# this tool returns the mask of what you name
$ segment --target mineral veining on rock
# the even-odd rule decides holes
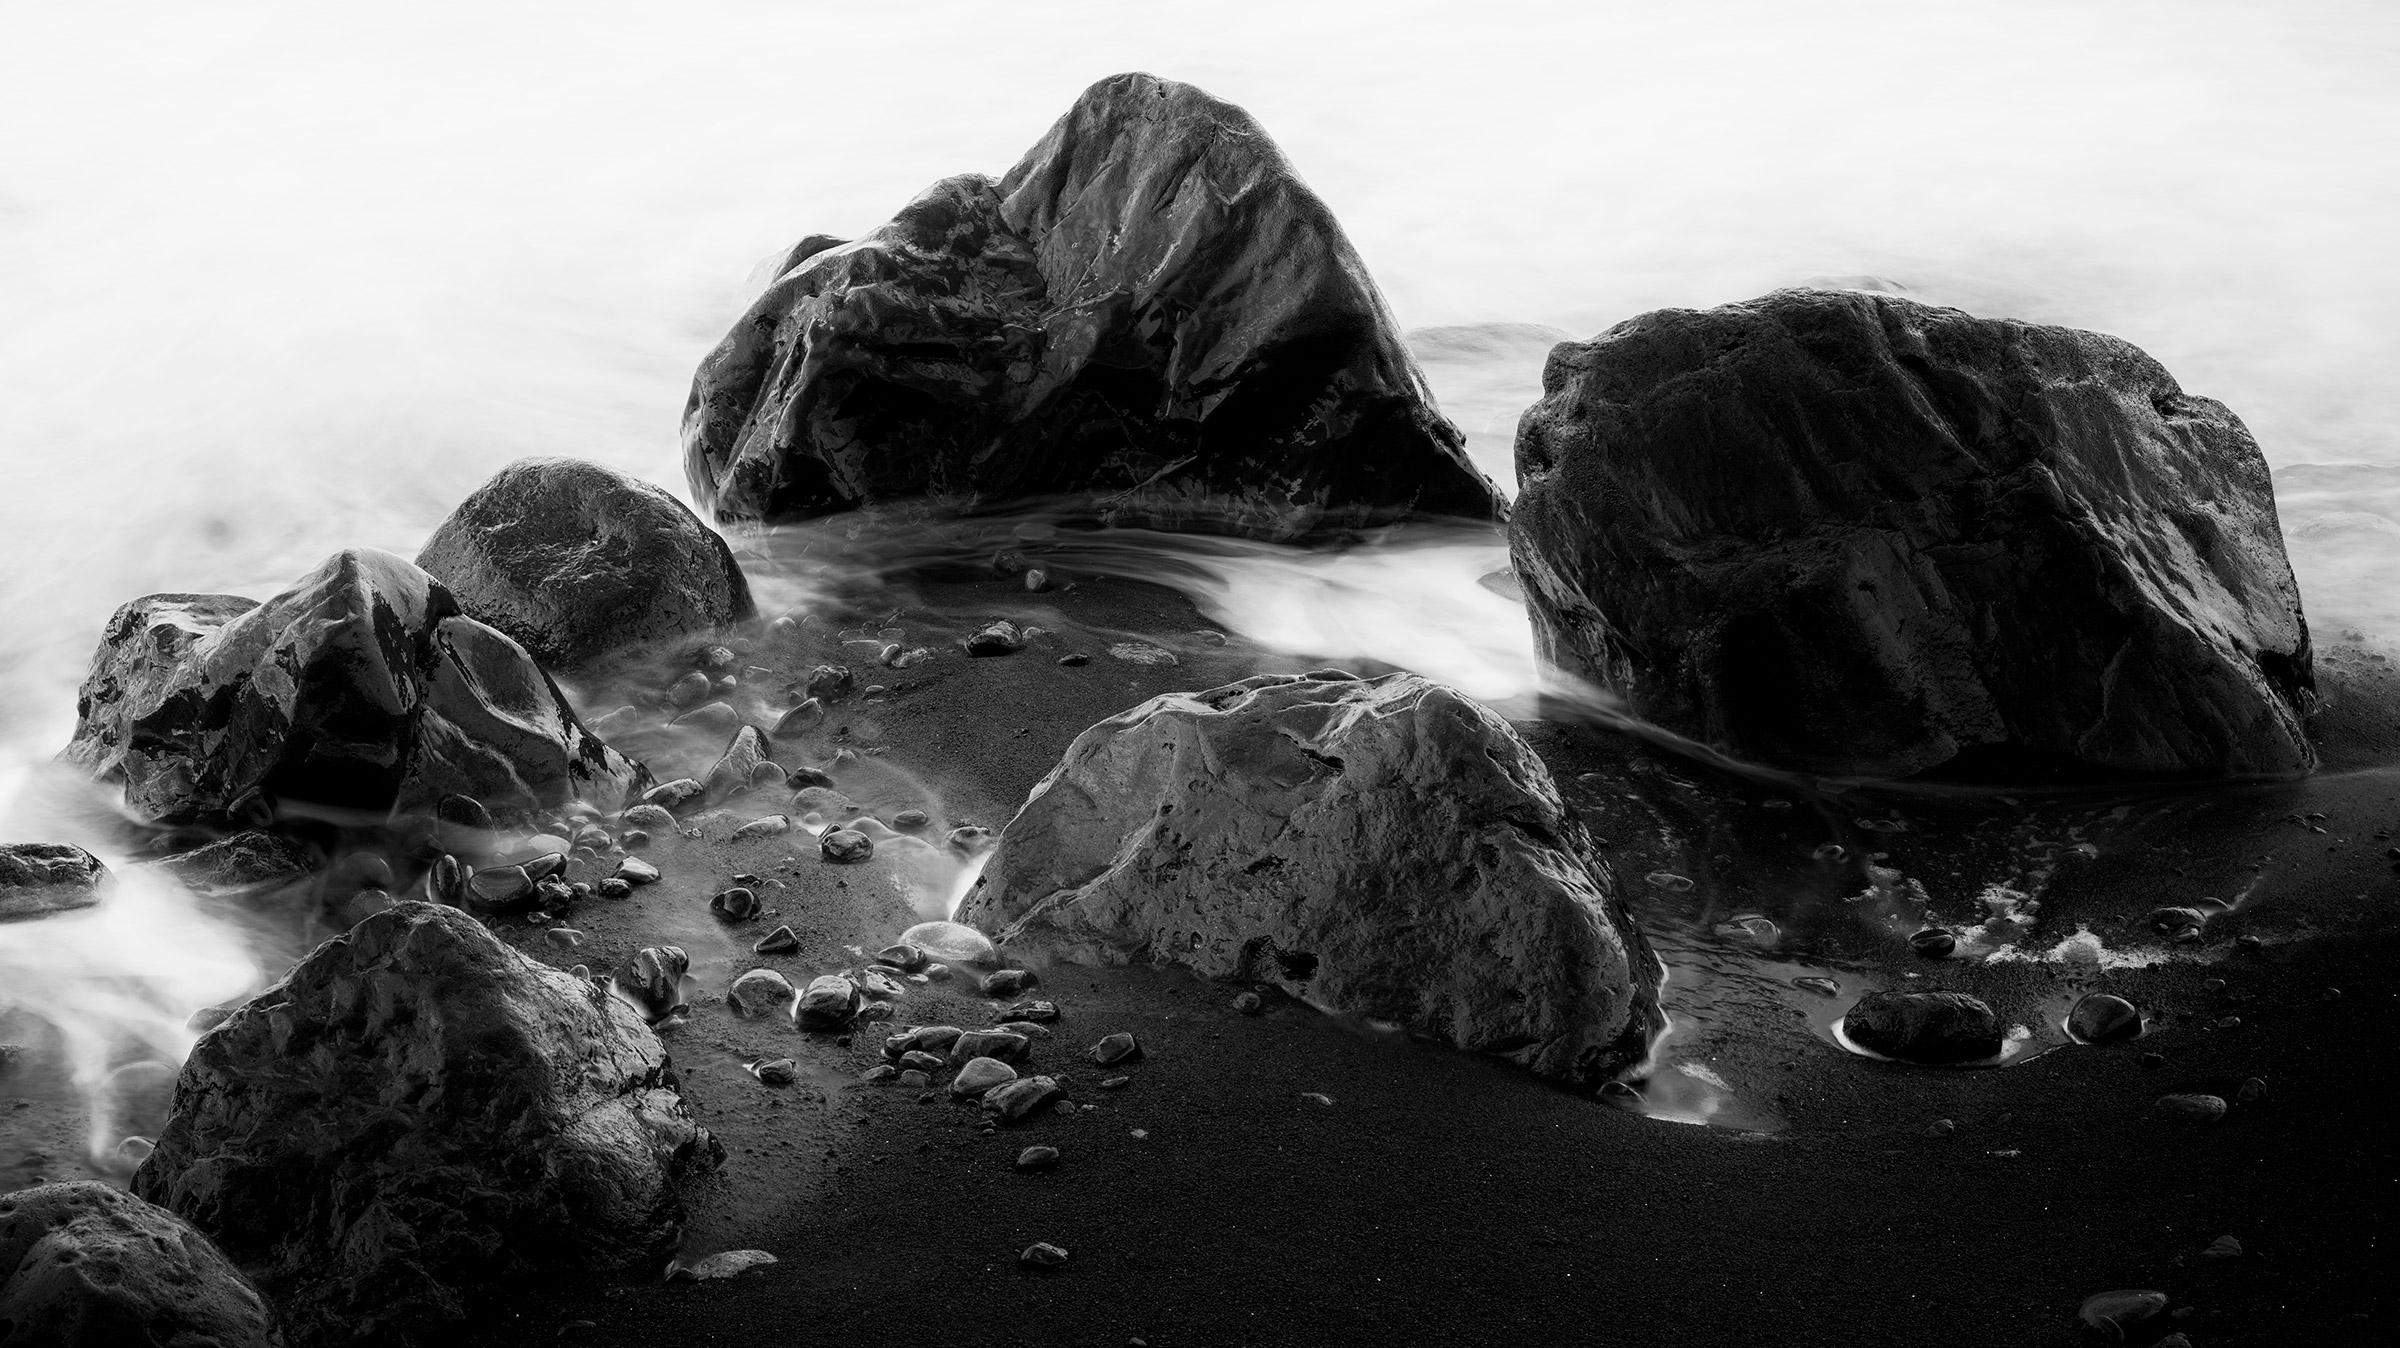
[[[1613,881],[1532,752],[1498,717],[1453,691],[1411,674],[1364,681],[1262,675],[1201,693],[1163,695],[1084,732],[1009,825],[960,918],[998,931],[1004,947],[1037,946],[1079,961],[1180,963],[1207,976],[1278,982],[1320,1005],[1386,1020],[1472,1050],[1502,1053],[1543,1074],[1591,1086],[1640,1053],[1655,1018],[1657,962],[1613,896]]]
[[[451,589],[465,613],[511,636],[547,668],[572,671],[621,648],[654,646],[750,618],[756,613],[747,582],[725,541],[665,490],[596,463],[570,458],[529,458],[512,463],[471,494],[435,532],[415,562]]]
[[[171,1118],[134,1178],[134,1191],[193,1222],[270,1289],[303,1337],[418,1335],[461,1314],[481,1286],[525,1270],[614,1268],[666,1257],[677,1237],[683,1179],[715,1162],[717,1143],[694,1123],[674,1087],[662,1046],[633,1010],[590,983],[519,956],[461,911],[404,902],[326,943],[201,1040],[182,1071]]]
[[[1511,547],[1546,658],[1623,696],[1640,715],[1741,757],[1805,770],[1903,775],[1946,766],[2000,776],[2062,769],[2197,775],[2294,774],[2313,764],[2301,717],[2312,702],[2311,649],[2262,454],[2240,421],[2219,403],[2187,395],[2155,360],[2113,336],[1973,316],[1870,292],[1783,291],[1744,304],[1646,314],[1551,355],[1541,400],[1520,423]]]
[[[1331,215],[1249,115],[1190,86],[1131,73],[1098,82],[1002,180],[967,174],[938,182],[884,226],[849,244],[812,235],[698,371],[684,417],[685,466],[696,498],[722,518],[790,519],[921,497],[962,508],[1023,497],[1074,495],[1104,516],[1290,537],[1418,512],[1496,518],[1500,498],[1465,458],[1460,434],[1441,417],[1375,286]]]

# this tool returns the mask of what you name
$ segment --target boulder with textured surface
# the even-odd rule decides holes
[[[667,491],[596,463],[570,458],[528,458],[508,465],[466,499],[426,542],[415,562],[453,591],[465,613],[513,637],[548,669],[573,670],[623,648],[671,642],[753,617],[756,610],[745,578],[725,541]]]
[[[110,875],[105,865],[87,851],[73,845],[41,843],[0,844],[0,922],[35,917],[90,907],[99,903]]]
[[[1856,1045],[1894,1058],[1931,1063],[1956,1063],[1990,1058],[2000,1053],[2005,1039],[1996,1014],[1986,1002],[1967,994],[1942,991],[1908,992],[1875,991],[1863,996],[1845,1015],[1841,1028]]]
[[[679,1234],[682,1182],[720,1154],[678,1097],[661,1044],[632,1009],[587,981],[523,958],[459,910],[403,902],[317,948],[280,983],[251,999],[199,1042],[182,1071],[170,1120],[132,1182],[135,1192],[189,1219],[270,1289],[303,1338],[416,1339],[461,1315],[482,1287],[524,1271],[617,1268],[665,1258]]]
[[[271,1308],[214,1245],[173,1213],[98,1181],[49,1183],[0,1195],[0,1341],[12,1348],[279,1348],[283,1342]]]
[[[1333,217],[1248,114],[1189,86],[1132,73],[1096,83],[1002,180],[967,174],[937,183],[884,226],[851,243],[811,237],[698,370],[683,423],[686,469],[696,498],[722,518],[801,518],[885,502],[926,498],[963,510],[1024,497],[1070,496],[1104,517],[1289,537],[1419,512],[1497,518],[1500,498],[1466,459],[1458,432],[1439,415],[1382,299]]]
[[[2263,457],[2240,421],[2219,403],[2185,394],[2158,362],[2113,336],[1973,316],[1874,292],[1786,291],[1720,309],[1650,313],[1552,353],[1541,400],[1520,423],[1511,547],[1546,658],[1623,696],[1637,714],[1741,757],[1811,771],[1904,775],[1937,768],[1992,777],[2084,771],[2203,775],[2294,774],[2313,764],[2301,717],[2313,701],[2311,649]]]
[[[154,595],[121,608],[93,661],[79,700],[80,725],[61,758],[103,780],[122,781],[128,807],[159,822],[254,822],[278,801],[377,813],[428,812],[447,793],[469,794],[502,814],[520,815],[580,799],[613,810],[648,774],[586,731],[554,683],[514,640],[460,612],[451,591],[410,563],[373,549],[339,552],[292,588],[263,604]]]
[[[1532,751],[1498,717],[1454,691],[1410,674],[1368,680],[1259,676],[1202,693],[1163,695],[1084,732],[1010,823],[959,917],[998,932],[1004,948],[1039,947],[1072,960],[1182,964],[1206,976],[1278,982],[1320,1005],[1385,1020],[1471,1050],[1500,1053],[1553,1078],[1592,1086],[1641,1053],[1656,1018],[1657,962],[1613,895],[1613,881]]]

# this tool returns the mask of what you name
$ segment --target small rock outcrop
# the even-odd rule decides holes
[[[614,810],[648,775],[587,731],[547,674],[507,635],[462,614],[450,591],[419,568],[384,552],[362,549],[338,553],[295,586],[262,605],[227,597],[151,596],[123,606],[109,625],[80,693],[78,730],[61,758],[102,780],[123,782],[127,806],[155,822],[262,823],[283,800],[367,812],[428,813],[443,795],[464,793],[512,816],[580,800]]]
[[[1520,423],[1511,547],[1546,658],[1624,697],[1636,714],[1743,758],[1809,771],[1905,776],[1933,769],[1998,779],[2097,772],[2214,776],[2297,774],[2314,763],[2301,719],[2313,701],[2311,648],[2263,457],[2242,423],[2219,403],[2185,394],[2156,360],[2113,336],[1971,316],[1876,292],[1807,290],[1709,310],[1653,312],[1552,353],[1538,402]]]
[[[469,496],[426,542],[415,563],[450,589],[466,614],[505,633],[526,648],[545,668],[571,672],[622,648],[671,642],[751,618],[756,612],[748,584],[725,541],[667,491],[596,463],[570,458],[528,458],[509,465]]]
[[[25,1348],[282,1348],[273,1310],[215,1246],[174,1214],[104,1183],[80,1181],[46,1184],[0,1195],[0,1341]]]
[[[587,981],[521,957],[459,910],[409,901],[369,917],[308,955],[285,980],[248,1001],[198,1043],[178,1080],[173,1111],[132,1188],[204,1230],[278,1298],[300,1338],[412,1341],[462,1315],[481,1287],[525,1271],[614,1269],[667,1256],[679,1234],[682,1180],[714,1163],[720,1149],[683,1106],[659,1041],[632,1009]]]
[[[1203,693],[1163,695],[1084,732],[1007,827],[959,918],[998,932],[1004,948],[1038,947],[1071,960],[1183,964],[1206,976],[1276,982],[1320,1005],[1390,1021],[1467,1049],[1504,1054],[1546,1076],[1593,1087],[1641,1052],[1656,1017],[1657,962],[1615,898],[1612,878],[1533,753],[1497,716],[1453,691],[1410,674],[1372,680],[1261,675]]]
[[[1132,73],[1096,83],[1002,180],[963,175],[936,184],[884,226],[849,244],[812,235],[698,371],[683,422],[686,467],[695,498],[722,519],[804,517],[917,498],[959,508],[1062,495],[1106,519],[1211,528],[1281,538],[1378,522],[1410,512],[1497,518],[1500,498],[1466,459],[1459,434],[1439,413],[1377,289],[1329,212],[1248,114],[1189,86]]]
[[[110,874],[105,865],[90,853],[73,845],[38,843],[0,844],[0,923],[90,907],[100,902]]]

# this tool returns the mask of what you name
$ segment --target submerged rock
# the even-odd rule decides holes
[[[2003,1043],[2002,1029],[1991,1007],[1976,997],[1954,992],[1876,992],[1868,993],[1850,1008],[1841,1024],[1845,1032],[1857,1045],[1893,1058],[1930,1063],[1958,1063],[1990,1058],[2000,1053]]]
[[[1973,316],[1867,292],[1783,291],[1744,304],[1647,314],[1551,354],[1541,400],[1520,423],[1510,543],[1543,654],[1552,663],[1620,694],[1641,716],[1745,758],[1811,771],[1905,775],[1948,765],[2000,777],[2065,769],[2196,775],[2294,774],[2313,765],[2301,718],[2312,702],[2311,648],[2263,457],[2242,423],[2219,403],[2185,394],[2158,362],[2113,336]]]
[[[698,370],[684,417],[685,464],[695,497],[724,518],[800,518],[920,496],[960,507],[1057,493],[1079,497],[1104,518],[1203,525],[1276,538],[1362,525],[1410,511],[1497,518],[1500,498],[1466,459],[1459,433],[1441,418],[1386,306],[1337,224],[1249,115],[1190,86],[1131,73],[1096,83],[1000,182],[968,174],[936,184],[884,226],[853,242],[800,251]]]
[[[284,1343],[272,1310],[243,1276],[208,1239],[173,1213],[96,1180],[46,1184],[0,1195],[0,1340],[33,1348],[278,1348]]]
[[[133,1191],[186,1217],[260,1277],[307,1340],[420,1336],[458,1319],[481,1288],[521,1272],[614,1269],[667,1257],[679,1232],[682,1180],[714,1164],[720,1150],[679,1099],[658,1040],[631,1009],[587,982],[519,956],[463,912],[404,902],[326,943],[201,1040],[183,1069],[172,1117],[134,1178]]]
[[[342,552],[265,605],[195,603],[192,596],[152,596],[124,606],[112,620],[81,690],[76,736],[60,758],[104,781],[122,781],[126,805],[145,818],[163,822],[252,823],[263,806],[288,801],[399,816],[431,813],[444,796],[461,792],[513,816],[554,809],[579,798],[613,810],[649,776],[585,730],[556,685],[512,639],[461,613],[452,594],[426,573],[388,553],[359,549]]]
[[[1460,695],[1411,674],[1365,680],[1262,676],[1201,693],[1164,695],[1085,731],[1011,822],[959,918],[999,929],[1004,945],[1041,947],[1075,961],[1180,963],[1210,977],[1275,982],[1322,1006],[1390,1021],[1468,1049],[1504,1054],[1542,1074],[1594,1087],[1641,1051],[1656,1016],[1656,962],[1614,898],[1612,879],[1535,756],[1502,720]]]
[[[597,463],[572,458],[527,458],[508,465],[469,496],[434,533],[416,558],[417,565],[449,587],[467,614],[511,636],[550,669],[574,670],[621,648],[663,644],[755,616],[749,587],[726,542],[668,492]]]
[[[90,907],[99,903],[111,875],[104,864],[86,850],[67,844],[18,843],[0,845],[0,922],[42,916]]]

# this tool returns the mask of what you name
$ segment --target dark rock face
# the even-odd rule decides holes
[[[114,618],[82,687],[77,735],[60,757],[102,779],[123,781],[127,805],[148,818],[165,822],[254,823],[278,800],[372,812],[427,813],[445,793],[466,793],[508,814],[551,808],[576,798],[612,810],[648,776],[585,730],[550,678],[508,636],[460,614],[453,595],[425,572],[389,554],[364,549],[340,552],[288,591],[261,605],[226,597],[154,596],[128,604]]]
[[[0,1340],[13,1348],[280,1348],[283,1342],[271,1310],[242,1276],[207,1239],[171,1213],[101,1182],[52,1183],[0,1195]]]
[[[1885,294],[1786,290],[1742,305],[1648,314],[1551,354],[1543,398],[1520,423],[1511,546],[1546,658],[1623,695],[1640,715],[1742,757],[1806,770],[1902,775],[1938,768],[2000,777],[2057,770],[2199,775],[2295,774],[2314,763],[2301,718],[2313,700],[2310,644],[2262,456],[2240,421],[2218,403],[2184,394],[2163,367],[2126,342],[2099,334],[1974,317]]]
[[[631,1008],[585,981],[524,959],[454,908],[403,902],[319,947],[282,982],[246,1003],[199,1042],[181,1075],[170,1121],[134,1178],[133,1191],[180,1214],[213,1237],[278,1296],[301,1337],[412,1341],[459,1315],[480,1286],[527,1271],[615,1268],[666,1256],[678,1235],[682,1179],[714,1163],[719,1150],[680,1101],[660,1043]]]
[[[319,859],[297,840],[264,830],[246,830],[152,864],[187,885],[217,890],[238,890],[294,882],[312,873]]]
[[[89,907],[99,903],[110,874],[104,864],[83,849],[65,844],[21,843],[0,845],[0,922],[41,916]]]
[[[1657,962],[1615,898],[1613,880],[1531,750],[1498,717],[1456,693],[1411,674],[1365,680],[1259,676],[1207,692],[1161,696],[1085,731],[1008,826],[959,919],[999,931],[1004,947],[1042,947],[1071,960],[1176,963],[1208,976],[1276,982],[1322,1005],[1384,1019],[1471,1050],[1501,1053],[1545,1075],[1592,1087],[1641,1052],[1656,1017]]]
[[[1926,1063],[1959,1063],[1994,1057],[2004,1043],[1996,1014],[1981,999],[1955,992],[1872,992],[1861,998],[1845,1015],[1842,1028],[1857,1045],[1890,1057]]]
[[[755,616],[750,588],[724,540],[664,490],[594,463],[566,458],[530,458],[510,464],[466,499],[423,547],[416,564],[452,590],[464,612],[519,641],[546,669],[575,670],[617,649],[687,637]]]
[[[848,245],[813,235],[699,370],[684,418],[684,448],[693,494],[720,518],[799,518],[916,497],[957,508],[1067,494],[1103,517],[1285,537],[1385,520],[1411,510],[1494,519],[1499,498],[1465,459],[1459,434],[1439,416],[1374,284],[1328,212],[1248,115],[1193,88],[1139,74],[1097,83],[1000,182],[972,174],[939,182],[883,227]]]

